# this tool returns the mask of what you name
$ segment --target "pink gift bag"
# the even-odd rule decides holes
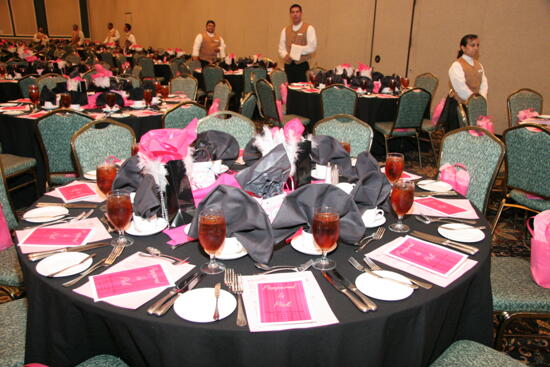
[[[470,175],[467,169],[463,164],[457,163],[453,165],[446,163],[440,167],[439,180],[449,183],[453,188],[454,190],[462,195],[466,196],[468,192],[470,180]]]
[[[197,208],[201,201],[215,188],[220,185],[226,185],[240,188],[240,184],[238,182],[235,178],[235,176],[230,174],[224,173],[218,177],[216,181],[211,185],[201,189],[193,190],[192,192],[195,204]]]
[[[13,244],[12,238],[10,232],[6,219],[4,215],[4,213],[1,203],[0,206],[0,250],[4,250],[12,246]]]
[[[547,265],[550,264],[550,210],[546,210],[536,215],[533,221],[533,229],[529,225],[529,221],[527,221],[527,227],[532,236],[531,241],[531,253],[530,264],[532,277],[537,284],[545,288],[550,288],[550,266]]]

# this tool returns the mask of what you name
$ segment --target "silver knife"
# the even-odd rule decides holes
[[[59,274],[76,266],[82,264],[88,260],[89,259],[95,257],[95,255],[97,254],[93,253],[87,256],[79,262],[74,264],[72,264],[64,268],[57,271],[50,273],[45,277],[52,278]]]
[[[99,243],[95,243],[72,247],[67,247],[55,250],[44,251],[40,252],[35,252],[27,255],[30,261],[34,261],[39,260],[54,254],[65,252],[79,252],[106,246],[111,244],[104,242]]]
[[[453,191],[441,192],[425,191],[423,192],[416,192],[415,191],[414,196],[418,197],[433,196],[455,196],[458,194],[457,193]]]
[[[374,311],[377,309],[377,305],[360,291],[359,290],[354,284],[344,277],[335,269],[330,271],[343,285],[357,295],[370,309],[370,310]]]
[[[366,312],[372,310],[368,306],[359,299],[338,281],[331,277],[326,271],[322,271],[323,276],[335,289],[347,296],[350,301],[362,312]]]
[[[478,248],[457,242],[445,239],[441,237],[421,232],[417,231],[412,231],[410,234],[421,239],[436,243],[445,246],[450,247],[473,256],[475,254],[480,250]]]
[[[147,313],[151,315],[161,316],[165,314],[173,304],[177,298],[176,295],[177,295],[193,288],[196,286],[205,274],[200,272],[196,272],[191,275],[179,281],[174,288],[170,290],[170,292],[156,302],[147,309]]]

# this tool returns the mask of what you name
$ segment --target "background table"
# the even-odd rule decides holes
[[[490,264],[490,235],[486,232],[486,239],[478,245],[481,251],[472,258],[480,262],[476,266],[447,288],[435,286],[430,290],[418,289],[407,299],[395,302],[376,301],[379,307],[377,312],[361,313],[349,301],[326,282],[317,270],[312,271],[340,323],[331,326],[275,332],[250,333],[247,328],[235,327],[235,313],[217,323],[205,324],[194,324],[181,319],[172,310],[160,318],[147,315],[145,310],[154,300],[135,310],[124,310],[77,294],[60,285],[65,279],[49,279],[39,276],[35,271],[35,264],[20,255],[29,302],[25,362],[39,362],[58,367],[72,366],[94,355],[103,353],[119,355],[131,366],[212,366],[221,365],[276,367],[292,365],[309,366],[427,366],[455,340],[470,339],[489,345],[492,333],[491,317],[492,305],[489,274]],[[125,249],[121,259],[148,246],[154,246],[166,253],[182,258],[189,256],[192,264],[199,265],[208,260],[195,241],[172,251],[165,243],[169,238],[162,233],[149,237],[137,237],[134,245]],[[338,270],[351,281],[360,274],[345,261],[352,253],[352,246],[340,245],[329,256],[338,262]],[[305,262],[310,256],[294,251],[289,245],[276,247],[271,264],[297,264]],[[224,262],[244,275],[257,273],[250,258],[246,257]],[[404,222],[419,230],[434,233],[437,227],[420,223],[409,216]],[[211,287],[224,278],[221,274],[207,277],[198,287]],[[387,231],[383,240],[372,243],[369,248],[375,248],[395,238],[397,234]],[[94,249],[101,259],[111,248]],[[395,221],[393,215],[387,215],[387,225]],[[482,224],[489,224],[482,218]]]
[[[0,103],[8,102],[8,101],[20,98],[22,98],[21,92],[18,81],[0,81]]]

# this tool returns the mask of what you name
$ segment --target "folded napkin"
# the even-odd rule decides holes
[[[51,102],[52,104],[56,104],[56,94],[46,86],[44,86],[40,92],[40,104],[42,105],[46,102]]]
[[[188,230],[191,223],[180,226],[166,229],[162,231],[165,234],[171,238],[167,243],[168,245],[175,246],[180,245],[187,242],[196,240],[187,235]]]
[[[517,117],[519,121],[523,121],[537,116],[540,114],[533,109],[531,108],[528,109],[522,110],[517,113]]]
[[[213,130],[208,130],[198,134],[196,139],[193,145],[195,150],[193,156],[195,162],[203,162],[208,161],[221,160],[226,164],[231,164],[238,158],[239,152],[239,146],[237,140],[231,135],[221,131]]]
[[[313,185],[305,185],[293,192],[288,194],[279,211],[272,225],[275,238],[275,244],[290,236],[302,227],[311,229],[315,208],[325,205],[335,208],[340,213],[340,233],[339,240],[348,244],[352,244],[356,242],[363,236],[365,229],[360,212],[352,197],[334,185],[326,184],[317,184]]]
[[[218,98],[214,99],[208,111],[208,115],[210,115],[214,113],[219,111],[219,108],[220,100],[221,99]]]
[[[328,163],[335,164],[338,166],[340,175],[345,176],[354,176],[355,173],[351,164],[351,159],[348,152],[343,148],[339,141],[337,141],[334,137],[323,135],[317,135],[312,138],[311,160],[314,162],[321,165],[328,165]]]
[[[479,117],[476,122],[477,126],[481,127],[487,130],[492,133],[494,133],[494,125],[492,121],[492,117],[490,116],[479,116]],[[469,133],[474,136],[481,136],[485,134],[479,131],[469,130]]]
[[[107,92],[100,92],[100,93],[96,95],[90,98],[90,103],[92,103],[92,101],[93,97],[95,97],[95,104],[97,108],[101,108],[105,106],[106,106],[106,93],[109,93]],[[113,91],[108,91],[114,93],[116,98],[116,104],[120,107],[126,106],[125,105],[124,98],[119,92]]]
[[[391,211],[388,199],[391,189],[391,185],[384,174],[380,171],[377,160],[369,153],[365,151],[358,155],[355,168],[357,172],[358,180],[350,195],[352,196],[355,202],[362,212],[366,209],[378,207],[382,208],[387,212]]]
[[[206,208],[218,208],[223,210],[227,229],[226,237],[236,237],[247,251],[249,256],[256,262],[267,264],[271,257],[274,243],[271,225],[268,217],[256,200],[241,189],[229,186],[221,185],[213,190],[200,204],[197,211],[199,213]],[[198,238],[199,215],[196,215],[189,230],[189,236],[193,238]]]

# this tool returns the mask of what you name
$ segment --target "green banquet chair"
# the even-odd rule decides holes
[[[251,120],[235,112],[229,111],[218,111],[199,120],[197,131],[198,133],[210,130],[216,130],[224,132],[234,137],[238,142],[240,149],[244,149],[246,145],[255,135],[255,125]]]
[[[277,111],[276,100],[273,86],[265,79],[258,79],[255,84],[260,106],[260,113],[263,119],[270,123],[272,123],[277,126],[282,126],[292,119],[297,118],[305,125],[309,125],[310,120],[304,117],[296,115],[283,115],[281,120]]]
[[[482,95],[475,93],[470,96],[466,101],[464,105],[468,123],[471,126],[475,126],[477,121],[480,116],[487,116],[487,100]]]
[[[40,91],[42,91],[42,90],[45,85],[48,89],[52,90],[56,87],[58,83],[63,83],[67,81],[67,78],[59,74],[53,73],[50,73],[43,75],[36,79],[36,84],[37,84]]]
[[[100,60],[109,64],[111,68],[115,68],[116,66],[115,60],[112,53],[105,51],[107,52],[103,52],[98,55]]]
[[[313,135],[326,135],[334,137],[336,140],[349,143],[351,148],[350,156],[355,157],[360,153],[364,151],[370,151],[373,138],[373,130],[368,124],[354,116],[343,114],[338,114],[326,118],[319,121],[313,126]]]
[[[432,98],[434,96],[438,86],[438,79],[434,74],[427,72],[429,73],[425,73],[418,75],[415,79],[414,84],[414,88],[421,88],[429,92]]]
[[[207,99],[211,99],[215,88],[218,83],[224,79],[224,71],[221,67],[214,65],[207,65],[202,68],[202,72],[204,83],[204,91],[207,95]]]
[[[30,175],[29,180],[21,181],[15,186],[6,185],[7,192],[11,192],[23,187],[34,184],[37,195],[39,191],[37,176],[36,175],[36,166],[37,162],[35,158],[14,155],[2,153],[2,147],[0,143],[0,164],[2,168],[5,179],[8,180],[23,175]]]
[[[450,101],[449,97],[452,90],[449,91],[445,100],[443,109],[439,118],[436,124],[434,125],[431,118],[429,119],[424,118],[422,122],[421,132],[427,135],[431,146],[432,152],[434,156],[434,163],[437,159],[437,155],[434,142],[433,136],[439,131],[444,131],[445,129],[448,113],[449,109]],[[426,140],[425,138],[421,138],[421,140]]]
[[[243,69],[243,93],[245,94],[251,92],[253,89],[253,80],[267,79],[267,71],[264,67],[254,66],[250,66]],[[256,79],[251,79],[254,77]]]
[[[229,102],[231,98],[232,94],[232,88],[230,84],[227,80],[224,79],[217,83],[214,89],[212,97],[212,101],[219,99],[220,103],[218,108],[220,111],[228,109]]]
[[[454,130],[446,134],[442,139],[440,156],[437,167],[441,167],[445,163],[453,164],[460,163],[466,167],[470,176],[469,188],[466,196],[470,201],[480,212],[485,213],[491,188],[501,165],[506,149],[503,143],[487,130],[476,126],[472,126]],[[484,133],[480,136],[472,136],[469,131]]]
[[[195,72],[195,70],[203,68],[199,60],[195,60],[191,59],[187,62],[187,66],[191,73]]]
[[[137,88],[141,87],[142,84],[140,79],[135,77],[132,75],[127,74],[125,75],[120,75],[119,74],[118,79],[127,81],[128,82],[131,84],[132,88]]]
[[[429,366],[432,367],[524,367],[524,364],[502,353],[476,342],[468,340],[461,340],[455,342],[445,350],[443,354]]]
[[[357,101],[358,101],[356,92],[342,84],[334,84],[322,89],[320,93],[322,114],[323,118],[327,118],[336,115],[346,114],[347,115],[354,115],[356,110]]]
[[[206,116],[207,112],[205,108],[201,105],[195,102],[191,101],[186,101],[178,104],[167,111],[163,116],[161,121],[162,125],[162,128],[184,128],[191,122],[193,118],[201,119],[202,117]]]
[[[29,87],[32,85],[36,85],[36,75],[27,75],[18,81],[22,97],[25,98],[29,98]]]
[[[154,62],[153,62],[152,58],[144,56],[138,59],[138,63],[137,64],[142,68],[141,70],[140,77],[141,79],[148,78],[156,79],[160,81],[164,80],[162,79],[164,78],[160,77],[155,78]]]
[[[280,89],[280,85],[281,85],[288,82],[286,73],[282,70],[277,68],[273,69],[269,76],[272,84],[273,85],[276,97],[279,100],[281,100]]]
[[[188,98],[194,101],[196,100],[197,96],[198,87],[198,83],[197,79],[190,75],[180,76],[171,79],[170,84],[169,82],[170,88],[170,93],[174,94],[179,92],[183,92]]]
[[[257,104],[257,97],[255,93],[252,92],[247,94],[241,99],[240,107],[239,112],[240,110],[240,114],[246,117],[251,120],[253,120],[253,119]]]
[[[525,88],[518,90],[510,95],[507,99],[507,108],[509,127],[517,126],[518,122],[518,118],[517,116],[518,112],[530,108],[539,113],[543,113],[543,96],[539,93],[531,89]]]

